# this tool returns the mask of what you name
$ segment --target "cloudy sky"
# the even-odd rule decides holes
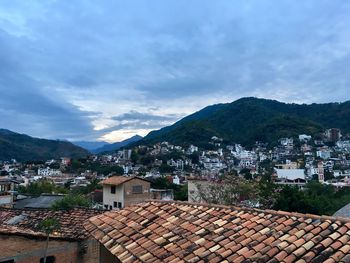
[[[303,103],[341,101],[350,100],[350,0],[309,0],[305,1],[285,0],[212,0],[208,1],[202,0],[76,0],[72,1],[36,0],[0,0],[0,127],[38,137],[77,140],[97,140],[118,141],[136,134],[144,135],[151,130],[170,124],[184,116],[210,104],[232,101],[241,97],[252,96],[276,99],[281,101]]]

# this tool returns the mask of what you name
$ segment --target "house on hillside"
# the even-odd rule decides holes
[[[151,198],[150,187],[150,182],[146,180],[139,177],[133,176],[128,177],[126,176],[113,176],[100,182],[103,187],[103,205],[105,209],[120,209],[126,206],[144,201]]]
[[[304,169],[279,169],[275,168],[274,171],[273,177],[276,184],[289,185],[295,186],[302,187],[306,184],[307,180],[304,171]]]
[[[0,177],[0,207],[13,207],[14,197],[15,186],[21,183],[13,179],[6,177]]]
[[[20,209],[0,208],[0,247],[1,251],[0,256],[0,262],[13,263],[44,262],[46,239],[46,234],[42,232],[39,226],[44,219],[53,218],[58,220],[59,228],[51,234],[47,254],[47,263],[90,263],[99,262],[99,245],[87,232],[82,226],[89,218],[101,213],[101,210],[97,210],[78,208],[67,210],[57,211],[45,209]]]
[[[239,207],[232,207],[220,205],[211,205],[180,202],[157,202],[153,201],[127,207],[119,211],[110,211],[89,219],[84,225],[85,229],[100,243],[100,262],[277,262],[350,262],[350,239],[348,234],[350,230],[350,220],[332,217]]]

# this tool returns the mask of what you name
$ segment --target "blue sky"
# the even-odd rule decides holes
[[[133,0],[129,1],[107,0],[42,1],[0,0],[0,127],[40,137],[76,140],[98,140],[118,141],[136,134],[144,135],[151,130],[170,124],[184,116],[210,104],[232,101],[241,97],[252,96],[275,99],[286,102],[308,103],[317,102],[344,101],[350,99],[350,1],[326,0],[297,1],[293,0],[239,0],[235,1],[175,0]]]

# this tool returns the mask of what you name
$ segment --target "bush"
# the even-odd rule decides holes
[[[69,210],[75,207],[90,207],[90,202],[85,196],[81,195],[69,194],[70,195],[66,195],[63,199],[55,201],[52,207],[55,210]]]

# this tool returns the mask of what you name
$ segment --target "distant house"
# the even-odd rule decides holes
[[[5,177],[6,178],[0,178],[0,207],[12,207],[14,200],[14,195],[15,185],[19,184],[19,182],[13,179]]]
[[[306,183],[306,177],[304,171],[304,169],[279,169],[275,168],[274,171],[274,180],[276,184],[291,185],[299,186],[301,187],[305,185]]]
[[[18,209],[0,208],[0,246],[1,250],[0,257],[0,262],[12,263],[43,262],[45,251],[46,236],[41,230],[39,226],[44,219],[55,218],[59,224],[59,228],[51,234],[47,254],[47,263],[63,263],[67,262],[72,263],[86,263],[99,262],[99,247],[97,242],[89,236],[83,225],[90,217],[100,214],[102,210],[97,210],[77,208],[70,210],[57,211],[45,209]]]
[[[141,202],[151,198],[150,191],[150,182],[144,179],[137,177],[133,176],[129,177],[123,176],[114,176],[101,181],[100,183],[103,187],[103,202],[104,208],[109,209],[119,209],[129,205]]]
[[[311,140],[312,138],[312,136],[304,134],[301,134],[298,136],[299,140],[299,141],[303,142],[307,142]]]
[[[174,200],[174,196],[173,189],[152,189],[152,188],[150,189],[151,195],[151,199],[161,200],[168,201]]]

